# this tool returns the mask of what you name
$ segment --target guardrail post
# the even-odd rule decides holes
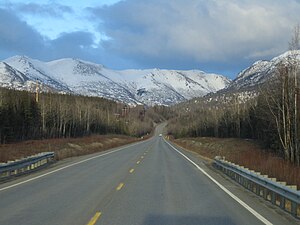
[[[284,209],[285,211],[285,198],[282,196],[281,195],[280,202],[280,208]]]
[[[267,192],[266,188],[263,188],[263,197],[266,201],[267,199]]]
[[[256,193],[259,197],[260,195],[260,185],[258,183],[256,186]]]
[[[295,217],[297,217],[297,204],[295,202],[291,201],[291,214]]]
[[[272,204],[276,205],[276,194],[277,193],[273,192],[271,194],[271,200]]]

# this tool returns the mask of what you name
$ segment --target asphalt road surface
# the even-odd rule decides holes
[[[269,204],[232,181],[204,164],[201,159],[192,153],[184,151],[167,143],[164,138],[159,136],[160,127],[154,137],[146,141],[87,156],[69,159],[47,169],[0,185],[0,225],[7,225],[98,225],[102,224],[113,225],[190,225],[229,224],[236,225],[247,224],[251,225],[260,224],[278,224],[282,225],[295,224],[299,222],[279,209]]]

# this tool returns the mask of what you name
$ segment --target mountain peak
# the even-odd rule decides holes
[[[300,63],[300,50],[295,50],[293,51],[288,51],[268,61],[266,60],[261,60],[257,61],[250,66],[239,73],[236,79],[235,78],[231,84],[230,83],[229,89],[233,88],[237,90],[242,89],[250,89],[255,87],[256,86],[265,82],[269,79],[276,74],[276,70],[277,70],[280,63],[285,63],[289,61],[293,58],[299,63]]]

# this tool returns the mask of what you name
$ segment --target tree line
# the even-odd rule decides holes
[[[78,137],[93,134],[121,134],[135,136],[141,136],[151,132],[153,128],[153,115],[142,106],[131,108],[124,104],[97,97],[76,96],[66,94],[44,93],[40,93],[37,99],[36,93],[6,89],[7,88],[0,88],[0,144],[33,139],[59,138],[74,137]]]

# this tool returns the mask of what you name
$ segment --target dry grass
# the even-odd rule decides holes
[[[135,142],[141,140],[139,139],[126,136],[116,135],[93,135],[93,136],[78,138],[54,139],[41,140],[27,141],[18,143],[10,144],[0,145],[0,162],[6,162],[9,160],[13,160],[36,154],[42,152],[49,152],[47,151],[55,152],[56,159],[59,160],[70,157],[83,155],[103,151],[115,147]]]
[[[269,176],[272,177],[277,178],[278,181],[284,181],[291,185],[297,185],[300,189],[300,167],[296,166],[269,152],[263,149],[256,143],[254,141],[238,139],[230,139],[210,138],[195,138],[179,139],[173,140],[175,143],[185,148],[195,152],[205,157],[212,159],[216,156],[224,156],[227,160]]]

